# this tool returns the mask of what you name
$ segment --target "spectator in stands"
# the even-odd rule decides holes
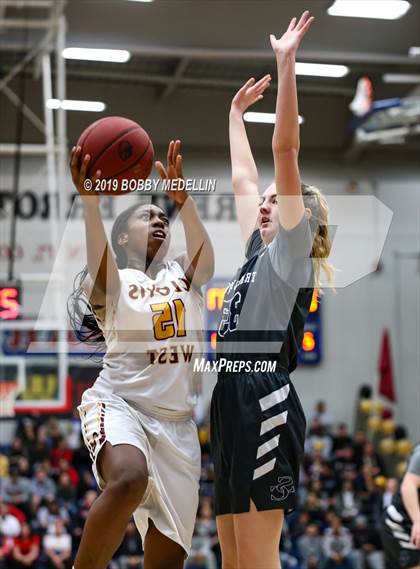
[[[343,519],[348,522],[353,520],[360,512],[360,503],[358,498],[354,490],[353,483],[351,480],[344,480],[343,482],[342,489],[337,497],[337,502],[338,512]]]
[[[31,464],[26,456],[22,456],[18,458],[17,465],[19,477],[20,476],[24,478],[30,478],[32,474],[32,468]]]
[[[29,479],[20,476],[18,466],[17,464],[12,464],[9,469],[9,476],[3,484],[2,493],[2,498],[5,502],[14,504],[24,511],[28,509],[31,492],[31,483]]]
[[[71,504],[75,501],[77,493],[76,487],[71,483],[70,476],[68,472],[61,472],[58,479],[57,489],[56,496],[57,502],[61,505],[67,504]]]
[[[394,495],[397,492],[398,488],[398,482],[396,478],[389,478],[386,483],[385,491],[382,497],[381,508],[382,510],[387,508],[391,503]]]
[[[38,496],[42,499],[48,496],[55,496],[56,492],[56,485],[53,479],[48,476],[48,471],[42,466],[40,465],[35,468],[35,474],[32,480],[31,489],[31,494]]]
[[[120,569],[138,569],[142,567],[143,551],[140,537],[132,520],[130,520],[127,526],[123,540],[120,546],[114,555],[113,559],[117,561]]]
[[[348,429],[348,425],[345,423],[339,423],[336,433],[333,438],[333,453],[337,456],[337,452],[344,448],[353,447],[353,440],[349,433]]]
[[[323,539],[323,549],[326,560],[325,569],[353,569],[353,565],[350,558],[352,551],[352,537],[348,529],[343,527],[341,520],[338,516],[334,515],[331,519],[330,526],[325,531]]]
[[[21,524],[16,516],[10,513],[8,504],[7,504],[0,500],[0,534],[7,538],[12,538],[17,537],[20,533],[21,528]]]
[[[9,457],[10,465],[14,464],[17,465],[19,457],[24,456],[24,453],[22,445],[22,441],[20,437],[15,436],[11,444],[11,447],[9,453]]]
[[[53,468],[59,468],[60,464],[63,459],[68,463],[66,464],[71,464],[73,457],[73,450],[68,446],[67,442],[64,437],[60,437],[57,446],[51,450],[51,462]]]
[[[369,465],[372,469],[372,473],[374,477],[384,472],[383,462],[380,457],[375,451],[374,447],[371,443],[367,443],[364,448],[362,459],[364,465]]]
[[[40,465],[45,461],[49,461],[50,455],[50,450],[49,445],[47,439],[42,437],[40,429],[38,432],[38,436],[35,447],[33,453],[33,461],[34,465]]]
[[[98,492],[95,490],[88,490],[85,494],[83,498],[79,507],[76,512],[73,516],[72,523],[72,531],[73,543],[76,551],[82,535],[83,527],[89,511],[98,496]]]
[[[47,565],[48,569],[71,569],[71,536],[67,533],[64,522],[61,518],[57,518],[54,525],[53,532],[45,535],[43,541],[43,548],[47,561]]]
[[[336,477],[334,470],[331,463],[327,462],[323,462],[320,469],[319,474],[319,478],[321,482],[323,490],[330,496],[334,495],[333,494],[339,486],[339,482]]]
[[[340,457],[337,457],[333,462],[333,466],[336,479],[338,486],[337,488],[340,489],[344,480],[349,480],[356,481],[358,474],[356,465],[354,461],[354,452],[351,447],[347,447],[340,451]]]
[[[67,458],[63,457],[59,459],[57,473],[58,477],[62,473],[67,473],[69,477],[71,485],[76,488],[79,482],[80,477],[76,469],[72,465]]]
[[[50,415],[47,424],[45,425],[46,429],[46,433],[47,437],[51,444],[52,448],[58,448],[59,443],[62,439],[62,435],[61,431],[60,424],[56,416]]]
[[[381,545],[380,535],[378,533],[373,527],[369,527],[365,516],[359,516],[355,519],[352,531],[355,549],[353,553],[353,557],[355,564],[355,569],[385,569],[384,558]]]
[[[321,425],[325,428],[326,432],[329,432],[332,426],[332,418],[330,414],[327,410],[327,403],[323,400],[319,400],[315,405],[314,409],[309,416],[309,424],[312,424],[314,419],[317,419]]]
[[[309,524],[306,529],[305,533],[298,541],[298,549],[299,555],[303,563],[302,569],[317,569],[321,563],[322,559],[322,539],[319,534],[319,527],[315,524]]]
[[[3,533],[0,531],[0,569],[9,569],[11,562],[10,558],[11,558],[12,553],[14,545],[14,539],[1,534]]]
[[[309,516],[310,522],[315,524],[323,522],[324,512],[321,506],[319,498],[313,493],[308,493],[305,505],[305,509]]]
[[[20,432],[18,427],[18,433],[22,441],[22,446],[25,456],[33,463],[34,454],[36,449],[37,443],[37,438],[36,434],[34,421],[30,418],[23,419],[22,428]]]
[[[42,531],[48,531],[53,528],[57,520],[61,518],[67,522],[70,520],[69,515],[65,509],[65,508],[59,506],[53,496],[49,496],[44,501],[43,499],[42,504],[38,510],[37,515],[37,522]]]
[[[305,452],[311,454],[316,450],[321,453],[322,458],[329,459],[331,455],[332,447],[332,441],[331,437],[327,434],[325,429],[317,417],[312,420],[308,436],[305,443]]]
[[[353,444],[354,454],[354,458],[357,468],[360,469],[363,463],[363,456],[364,448],[367,443],[366,435],[364,431],[357,431],[354,436]]]
[[[11,557],[13,561],[13,569],[19,569],[34,568],[38,559],[40,551],[40,540],[39,536],[32,534],[29,524],[25,522],[22,525],[20,535],[14,539],[14,545]]]
[[[86,493],[90,490],[97,491],[97,485],[91,470],[83,470],[81,474],[80,480],[77,489],[77,496],[79,499],[84,497]]]
[[[303,504],[301,504],[298,510],[288,516],[288,520],[289,530],[290,536],[293,542],[296,542],[299,538],[305,534],[306,528],[310,522],[310,517]]]

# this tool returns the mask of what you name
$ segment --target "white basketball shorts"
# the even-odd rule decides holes
[[[80,415],[84,441],[90,453],[93,463],[92,470],[99,486],[102,490],[106,487],[97,467],[97,458],[103,445],[107,440],[111,445],[126,444],[133,445],[142,451],[146,458],[149,476],[148,485],[142,501],[133,514],[135,522],[144,543],[149,517],[160,532],[184,548],[187,556],[189,554],[198,505],[201,467],[201,455],[196,426],[192,419],[172,421],[154,418],[139,411],[115,394],[106,394],[93,387],[84,392],[78,411]]]

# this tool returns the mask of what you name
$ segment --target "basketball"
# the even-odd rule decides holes
[[[148,133],[137,123],[127,118],[121,117],[106,117],[95,122],[85,129],[79,138],[77,144],[82,147],[81,154],[82,159],[87,153],[91,156],[87,173],[87,178],[92,178],[99,169],[102,175],[93,188],[105,195],[118,195],[131,192],[134,185],[129,183],[130,180],[147,179],[151,172],[154,156],[154,149]]]

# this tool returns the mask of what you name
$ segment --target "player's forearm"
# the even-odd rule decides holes
[[[258,171],[254,160],[243,120],[242,113],[239,109],[232,107],[229,116],[229,137],[233,188],[235,192],[241,192],[241,183],[252,183],[258,186]]]
[[[198,286],[207,282],[213,276],[215,263],[213,246],[209,235],[200,217],[194,201],[191,197],[188,197],[180,209],[180,217],[183,224],[185,234],[188,257],[195,270],[194,273],[194,280]]]
[[[403,501],[405,508],[411,519],[413,523],[420,520],[420,509],[418,493],[418,486],[413,479],[412,481],[406,476],[403,481],[401,487],[401,493]]]
[[[86,196],[83,200],[84,213],[88,271],[95,287],[104,293],[112,294],[117,292],[120,283],[117,265],[107,238],[98,205],[91,201]]]
[[[278,78],[275,125],[272,142],[273,153],[275,162],[277,154],[282,152],[299,151],[299,133],[297,93],[295,71],[295,54],[293,53],[280,53],[276,54]]]

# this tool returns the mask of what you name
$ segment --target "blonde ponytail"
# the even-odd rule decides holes
[[[332,245],[329,233],[329,208],[325,197],[318,188],[306,184],[302,184],[301,188],[305,206],[311,210],[312,214],[310,220],[311,226],[315,232],[311,255],[313,260],[314,272],[314,280],[315,288],[322,288],[321,277],[322,272],[326,275],[328,285],[332,285],[334,281],[335,268],[328,261]]]

